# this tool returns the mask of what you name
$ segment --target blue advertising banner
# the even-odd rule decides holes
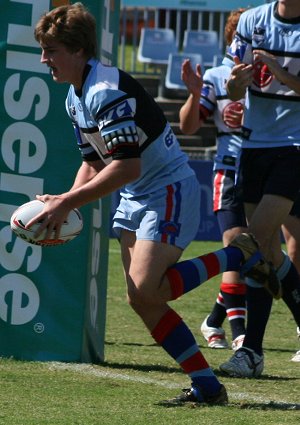
[[[258,6],[265,3],[268,3],[268,1],[260,0],[228,0],[224,1],[216,0],[164,0],[163,2],[160,0],[121,0],[121,6],[142,7],[155,8],[191,10],[216,11],[229,11],[238,8],[251,6],[252,7]]]
[[[190,159],[189,163],[194,170],[198,179],[200,183],[201,189],[200,206],[199,204],[200,214],[200,225],[197,233],[194,240],[205,241],[221,241],[222,239],[216,217],[213,211],[213,161],[191,160]]]

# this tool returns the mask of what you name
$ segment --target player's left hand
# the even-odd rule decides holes
[[[51,239],[54,232],[55,238],[59,238],[61,227],[63,223],[66,219],[71,209],[67,205],[64,199],[59,195],[52,195],[47,194],[43,195],[36,195],[36,199],[37,199],[45,203],[43,211],[27,223],[26,227],[29,228],[34,224],[38,222],[42,221],[34,236],[34,237],[38,237],[46,229],[45,239]]]
[[[265,51],[261,50],[253,50],[254,63],[259,61],[263,62],[267,66],[269,70],[275,77],[276,78],[282,70],[281,66],[278,62],[275,56]]]

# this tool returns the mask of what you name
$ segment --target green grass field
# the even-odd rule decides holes
[[[198,330],[201,322],[210,311],[218,291],[219,277],[212,279],[200,288],[172,303],[174,307],[190,327],[210,364],[228,390],[230,402],[227,407],[164,407],[158,402],[176,395],[185,387],[189,386],[189,381],[173,361],[160,347],[156,346],[142,324],[126,303],[125,288],[120,262],[118,243],[114,240],[110,241],[110,263],[107,305],[107,322],[105,348],[105,364],[99,365],[46,362],[23,362],[0,358],[1,395],[0,400],[0,425],[42,425],[46,424],[83,425],[151,425],[220,424],[267,425],[300,424],[300,363],[290,362],[291,355],[300,348],[296,338],[296,326],[283,301],[275,301],[265,337],[265,369],[262,377],[255,380],[226,378],[219,375],[218,364],[228,359],[232,352],[228,350],[209,350]],[[185,253],[184,258],[190,258],[220,247],[220,243],[204,242],[193,242]],[[230,336],[228,322],[223,326]]]

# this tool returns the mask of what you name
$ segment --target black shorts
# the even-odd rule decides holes
[[[290,212],[291,217],[292,216],[296,216],[294,217],[300,218],[300,193],[298,193],[298,195],[296,199]]]
[[[238,184],[243,202],[257,204],[265,194],[269,194],[281,196],[289,199],[295,201],[298,195],[300,188],[300,147],[294,146],[289,146],[291,147],[242,149],[238,178]]]
[[[214,173],[214,181],[213,204],[213,209],[216,214],[221,234],[222,234],[227,230],[236,227],[246,227],[246,222],[243,204],[239,196],[235,183],[235,170],[216,170]]]

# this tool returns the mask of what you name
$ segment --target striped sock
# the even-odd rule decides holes
[[[161,319],[154,329],[151,334],[157,343],[162,346],[169,355],[180,365],[184,372],[190,376],[192,383],[199,387],[206,394],[214,394],[220,390],[221,385],[199,349],[194,337],[189,329],[178,314],[170,308]],[[201,396],[197,395],[199,397],[199,401],[202,401]]]
[[[213,308],[206,320],[207,325],[211,327],[217,327],[215,328],[221,327],[227,315],[223,297],[220,291],[219,293]]]
[[[221,283],[221,290],[224,300],[225,300],[227,316],[230,324],[232,336],[233,340],[239,336],[245,334],[246,305],[246,285],[243,281],[239,283]]]
[[[227,247],[219,250],[193,259],[180,262],[171,267],[167,270],[166,275],[169,281],[172,294],[171,300],[174,300],[197,287],[214,276],[227,271],[239,271],[241,267],[241,262],[243,259],[243,255],[240,249],[235,247]]]

